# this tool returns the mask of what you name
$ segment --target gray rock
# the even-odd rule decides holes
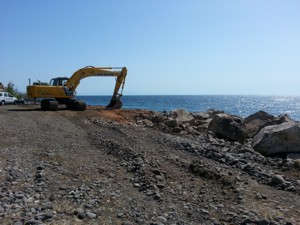
[[[85,212],[83,211],[82,211],[78,213],[77,218],[80,219],[85,219],[87,216]]]
[[[91,204],[85,204],[84,207],[88,209],[94,208],[93,207],[93,205]]]
[[[268,125],[271,125],[272,119],[273,121],[275,117],[263,111],[259,111],[245,118],[245,124],[246,122],[248,136],[251,137],[255,136],[262,128]]]
[[[14,225],[23,225],[23,222],[19,221],[17,221],[12,224]]]
[[[255,121],[264,121],[273,120],[275,117],[274,116],[263,111],[259,111],[245,118],[245,121],[247,124],[252,122]]]
[[[220,138],[224,138],[232,141],[236,141],[243,142],[246,136],[245,133],[245,124],[244,120],[240,117],[223,113],[214,116],[209,125],[208,130],[213,132]]]
[[[142,166],[144,163],[143,159],[141,157],[137,157],[136,159],[135,157],[134,164],[137,166]]]
[[[155,115],[154,117],[153,115],[152,122],[155,123],[162,123],[164,121],[164,117],[161,115]]]
[[[195,112],[197,113],[193,113],[194,118],[198,120],[205,120],[209,119],[210,116],[208,112]]]
[[[154,126],[153,125],[153,122],[147,119],[144,119],[143,122],[144,125],[150,127]]]
[[[275,175],[271,178],[271,182],[273,185],[277,185],[280,184],[285,183],[285,182],[284,178],[280,175]]]
[[[123,221],[121,225],[134,225],[132,222],[128,221],[124,221],[124,223]]]
[[[87,218],[91,219],[96,218],[97,215],[94,213],[88,211],[84,214],[86,214]]]
[[[271,222],[265,219],[261,220],[256,221],[256,224],[259,225],[269,225],[270,223]]]
[[[23,198],[25,195],[22,193],[18,193],[14,195],[16,196],[14,197],[19,198]]]
[[[294,161],[294,167],[296,168],[300,168],[300,159],[298,159]]]
[[[45,221],[46,220],[51,220],[53,218],[52,214],[48,213],[41,213],[37,214],[34,218],[37,220]]]
[[[246,128],[246,132],[248,136],[248,137],[252,138],[253,137],[263,128],[267,126],[274,125],[278,125],[287,122],[292,122],[292,118],[291,120],[286,114],[275,117],[263,111],[259,111],[245,118]]]
[[[180,133],[182,130],[182,128],[180,127],[174,127],[172,131],[174,133]]]
[[[120,212],[122,213],[118,213],[117,216],[117,218],[122,218],[124,215],[124,213]]]
[[[179,124],[177,120],[173,119],[169,120],[168,120],[164,122],[165,125],[171,128],[174,128],[179,126]]]
[[[39,220],[31,220],[27,222],[26,221],[25,225],[39,225],[43,224],[43,222]]]
[[[294,153],[300,153],[300,124],[295,122],[289,122],[278,125],[275,125],[264,127],[258,134],[254,136],[252,143],[252,147],[263,155],[268,156],[283,154]]]
[[[197,131],[200,132],[204,132],[208,130],[210,120],[209,122],[201,124],[197,126]]]
[[[77,215],[82,212],[83,212],[85,211],[81,208],[78,208],[74,210],[74,214]]]
[[[195,118],[187,111],[183,109],[175,109],[177,110],[172,110],[170,113],[174,119],[178,121],[178,123],[188,123],[193,124],[195,122]]]
[[[157,218],[160,222],[165,223],[167,222],[167,219],[166,218],[162,216],[158,216]]]

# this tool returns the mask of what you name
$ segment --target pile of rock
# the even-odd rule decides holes
[[[252,147],[264,156],[279,156],[286,157],[287,154],[300,154],[300,123],[292,120],[287,114],[276,116],[274,116],[262,111],[257,112],[245,118],[238,116],[225,113],[223,111],[211,110],[204,112],[191,113],[182,109],[178,109],[170,112],[155,112],[151,115],[147,114],[148,115],[141,114],[136,118],[137,124],[145,125],[150,127],[154,127],[166,132],[193,135],[199,135],[205,133],[210,134],[214,137],[223,139],[234,142],[244,143],[250,139],[252,142]]]

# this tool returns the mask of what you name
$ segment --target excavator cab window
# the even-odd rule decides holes
[[[68,78],[66,77],[57,77],[59,78],[55,78],[51,79],[50,84],[52,86],[65,86],[68,80]]]

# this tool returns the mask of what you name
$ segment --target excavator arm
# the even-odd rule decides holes
[[[88,77],[95,76],[115,76],[116,78],[116,82],[114,90],[113,95],[109,104],[108,104],[107,108],[120,108],[122,107],[122,103],[120,100],[123,90],[127,73],[127,68],[125,67],[95,67],[90,66],[80,69],[74,73],[66,83],[66,87],[67,87],[69,91],[75,91],[81,80]]]

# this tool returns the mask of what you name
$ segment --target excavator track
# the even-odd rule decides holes
[[[41,102],[41,109],[45,111],[57,111],[58,109],[58,102],[54,99],[43,99]]]
[[[79,111],[83,111],[86,110],[86,102],[79,100],[70,99],[68,100],[63,104],[66,104],[67,105],[67,109],[75,110]]]

